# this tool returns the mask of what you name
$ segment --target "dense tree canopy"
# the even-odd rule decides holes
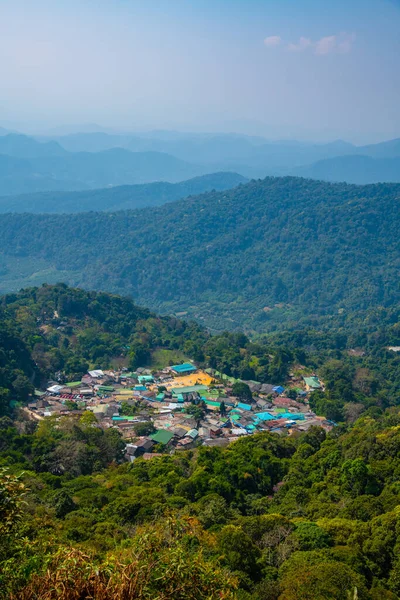
[[[398,483],[400,436],[400,410],[391,408],[377,420],[366,416],[347,428],[337,429],[327,435],[317,427],[295,439],[264,433],[242,439],[225,448],[204,448],[118,466],[120,442],[69,417],[42,422],[34,433],[20,433],[25,424],[1,423],[0,436],[0,504],[2,535],[0,558],[0,598],[70,598],[66,591],[72,585],[95,598],[123,598],[123,585],[137,586],[135,598],[159,597],[164,598],[224,598],[254,600],[340,600],[357,597],[365,600],[396,599],[400,594],[398,554],[399,540]],[[61,460],[64,468],[59,470],[56,460]],[[190,590],[190,580],[199,587]],[[87,462],[88,450],[93,462]]]

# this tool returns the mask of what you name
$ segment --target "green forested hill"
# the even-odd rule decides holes
[[[0,308],[0,417],[4,414],[10,411],[13,401],[27,401],[29,394],[33,392],[33,381],[37,372],[37,368],[28,347],[21,337],[13,319],[11,319]]]
[[[282,343],[270,345],[268,341],[254,345],[243,333],[212,336],[198,324],[186,322],[173,317],[160,317],[135,305],[131,299],[100,292],[89,292],[59,284],[54,286],[45,285],[39,288],[26,289],[17,294],[10,294],[0,298],[0,330],[2,349],[0,356],[0,415],[12,412],[10,401],[24,402],[35,385],[45,384],[50,379],[65,381],[79,379],[91,368],[161,368],[182,360],[195,360],[199,365],[212,367],[234,377],[265,382],[283,383],[295,354],[283,350]],[[375,400],[366,397],[365,410]],[[394,395],[389,403],[397,403]]]
[[[136,306],[130,299],[99,292],[90,292],[69,288],[63,284],[54,286],[46,286],[24,290],[18,294],[11,294],[0,298],[0,339],[3,353],[0,358],[0,387],[7,388],[0,414],[6,411],[6,400],[24,400],[28,394],[19,394],[14,381],[20,372],[14,369],[21,369],[21,374],[35,375],[30,380],[38,386],[57,375],[62,379],[80,378],[90,367],[97,368],[152,366],[152,354],[159,349],[163,349],[167,364],[169,355],[173,365],[176,354],[203,361],[203,347],[210,335],[197,324],[184,322],[172,317],[159,317],[147,310]],[[7,368],[6,372],[1,372],[1,367]]]
[[[75,192],[45,192],[18,196],[0,197],[0,213],[14,212],[21,213],[25,212],[36,213],[75,213],[91,211],[113,211],[140,208],[148,206],[157,206],[192,195],[214,190],[224,190],[248,181],[238,173],[222,172],[197,177],[178,183],[158,182],[128,186],[119,186],[95,190],[87,190]]]
[[[5,291],[34,282],[63,280],[89,288],[96,288],[131,295],[140,304],[165,312],[184,311],[217,330],[242,326],[260,331],[274,328],[284,322],[314,315],[334,315],[341,311],[361,310],[380,305],[390,305],[398,301],[400,293],[398,281],[399,263],[400,185],[384,184],[360,187],[293,178],[266,178],[223,192],[211,192],[156,208],[105,214],[53,215],[1,215],[0,251],[2,258],[0,289]]]
[[[212,336],[201,326],[172,317],[160,317],[135,305],[130,299],[99,292],[89,292],[60,284],[29,289],[0,298],[0,326],[2,345],[0,372],[1,401],[0,414],[9,413],[14,401],[25,402],[34,385],[39,386],[51,379],[62,381],[78,380],[91,368],[161,368],[178,361],[191,359],[201,366],[214,368],[236,378],[264,383],[286,384],[290,370],[300,363],[307,373],[320,372],[326,385],[326,392],[313,395],[311,405],[318,414],[337,421],[354,420],[354,415],[379,414],[387,407],[400,405],[400,354],[389,350],[387,346],[400,346],[400,317],[399,308],[373,310],[349,316],[343,315],[308,328],[273,334],[252,341],[242,333],[223,333]]]

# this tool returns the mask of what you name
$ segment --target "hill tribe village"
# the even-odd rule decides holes
[[[81,380],[64,384],[49,382],[46,391],[35,390],[36,398],[25,409],[30,418],[38,420],[51,416],[78,415],[91,411],[93,418],[93,426],[104,428],[118,428],[126,444],[126,459],[132,462],[139,457],[146,459],[184,449],[191,449],[200,445],[215,446],[224,446],[241,437],[264,431],[274,432],[281,435],[293,435],[306,431],[312,426],[320,426],[329,432],[336,424],[316,415],[309,409],[308,396],[314,390],[323,389],[323,385],[316,376],[300,378],[291,377],[290,388],[251,381],[242,382],[210,369],[200,370],[192,363],[188,363],[167,367],[156,373],[140,368],[134,372],[93,370],[84,375]],[[239,382],[242,398],[233,392]]]

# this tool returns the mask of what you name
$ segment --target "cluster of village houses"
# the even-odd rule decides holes
[[[316,376],[301,378],[291,377],[290,388],[296,390],[296,399],[288,397],[284,387],[250,381],[245,382],[252,392],[252,399],[242,400],[231,393],[235,380],[210,369],[200,370],[192,362],[168,367],[156,373],[140,368],[135,372],[94,370],[89,372],[79,381],[62,384],[50,381],[46,391],[36,391],[36,399],[26,408],[31,418],[40,419],[53,415],[82,414],[82,410],[92,411],[97,420],[97,426],[104,428],[114,427],[120,431],[126,444],[126,459],[132,461],[139,457],[148,459],[163,453],[192,448],[200,445],[223,446],[241,437],[264,431],[293,435],[307,430],[314,425],[330,430],[335,424],[313,414],[308,405],[308,394],[323,386]],[[151,424],[152,433],[139,436],[141,423]],[[194,406],[199,406],[200,411],[190,410]]]

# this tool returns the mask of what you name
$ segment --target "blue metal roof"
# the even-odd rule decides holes
[[[252,406],[248,404],[243,403],[239,403],[238,402],[237,407],[243,410],[251,411],[252,410]]]
[[[184,363],[180,365],[175,365],[171,367],[171,369],[178,373],[192,372],[197,370],[197,367],[190,363]]]
[[[305,418],[305,416],[301,413],[283,413],[279,415],[279,418],[283,418],[291,420],[304,420]]]
[[[274,416],[267,412],[263,412],[261,413],[257,413],[255,416],[259,419],[257,420],[265,421],[277,419],[279,417]]]

